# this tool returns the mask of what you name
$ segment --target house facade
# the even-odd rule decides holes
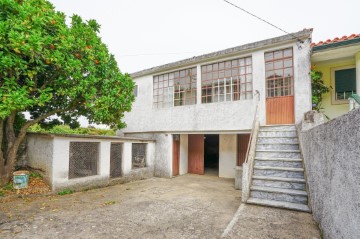
[[[325,115],[332,119],[349,112],[349,98],[354,94],[360,94],[360,34],[352,34],[352,35],[339,38],[329,39],[324,42],[312,43],[312,51],[311,60],[312,64],[317,70],[322,72],[324,83],[331,88],[329,93],[324,94],[322,107]]]
[[[312,29],[306,29],[295,33],[235,47],[136,72],[132,76],[136,84],[136,98],[131,111],[124,116],[127,126],[122,132],[127,136],[151,138],[156,140],[154,167],[155,176],[168,177],[190,173],[203,174],[209,172],[215,173],[220,177],[235,178],[235,166],[241,166],[245,158],[257,104],[261,125],[286,124],[293,124],[298,122],[302,119],[304,112],[311,110],[311,82],[309,73],[311,65],[310,60]]]

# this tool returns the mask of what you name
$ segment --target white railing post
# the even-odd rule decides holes
[[[258,133],[260,125],[259,118],[259,109],[260,95],[258,91],[256,91],[255,95],[258,96],[254,99],[258,101],[257,102],[254,117],[251,134],[250,137],[245,161],[243,165],[242,187],[242,202],[245,203],[249,197],[250,191],[251,182],[253,171],[253,169],[255,154],[257,138]]]

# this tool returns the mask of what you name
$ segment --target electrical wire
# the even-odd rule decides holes
[[[198,51],[196,52],[178,52],[162,53],[145,53],[133,54],[121,55],[119,56],[124,57],[141,56],[145,56],[162,55],[173,55],[190,54],[190,53],[193,54],[204,53],[204,51]]]
[[[229,0],[223,0],[223,1],[244,12],[256,18],[261,21],[262,21],[271,26],[287,34],[292,36],[293,38],[298,40],[301,44],[302,43],[304,42],[293,34],[288,32],[281,28],[277,26],[254,14],[237,5],[233,3],[228,1]]]

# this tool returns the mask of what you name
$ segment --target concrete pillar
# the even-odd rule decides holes
[[[180,175],[187,174],[188,172],[188,135],[186,134],[181,134],[180,137],[180,166],[179,173]]]
[[[128,142],[124,142],[126,143],[123,143],[123,147],[122,164],[123,174],[125,175],[131,172],[132,168],[132,143]]]
[[[236,148],[237,146],[236,141],[236,134],[223,134],[219,135],[219,177],[228,178],[235,178],[236,158],[236,152],[237,154]]]
[[[201,65],[197,65],[197,98],[196,96],[197,100],[197,104],[201,104]]]
[[[360,52],[356,53],[355,58],[356,56],[356,91],[359,96],[360,94]]]
[[[99,146],[100,148],[99,163],[98,161],[99,165],[98,174],[104,176],[109,177],[110,173],[110,152],[111,142],[103,141],[101,141]]]

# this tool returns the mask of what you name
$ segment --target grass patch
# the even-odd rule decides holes
[[[30,172],[29,177],[35,178],[39,178],[42,179],[43,177],[40,173],[36,172]]]
[[[74,193],[74,191],[70,189],[65,189],[62,191],[58,192],[58,195],[65,195]]]
[[[5,195],[5,191],[4,193],[1,189],[0,192],[0,197],[6,196]]]
[[[11,183],[7,183],[3,188],[5,190],[12,191],[13,189],[13,187]]]

